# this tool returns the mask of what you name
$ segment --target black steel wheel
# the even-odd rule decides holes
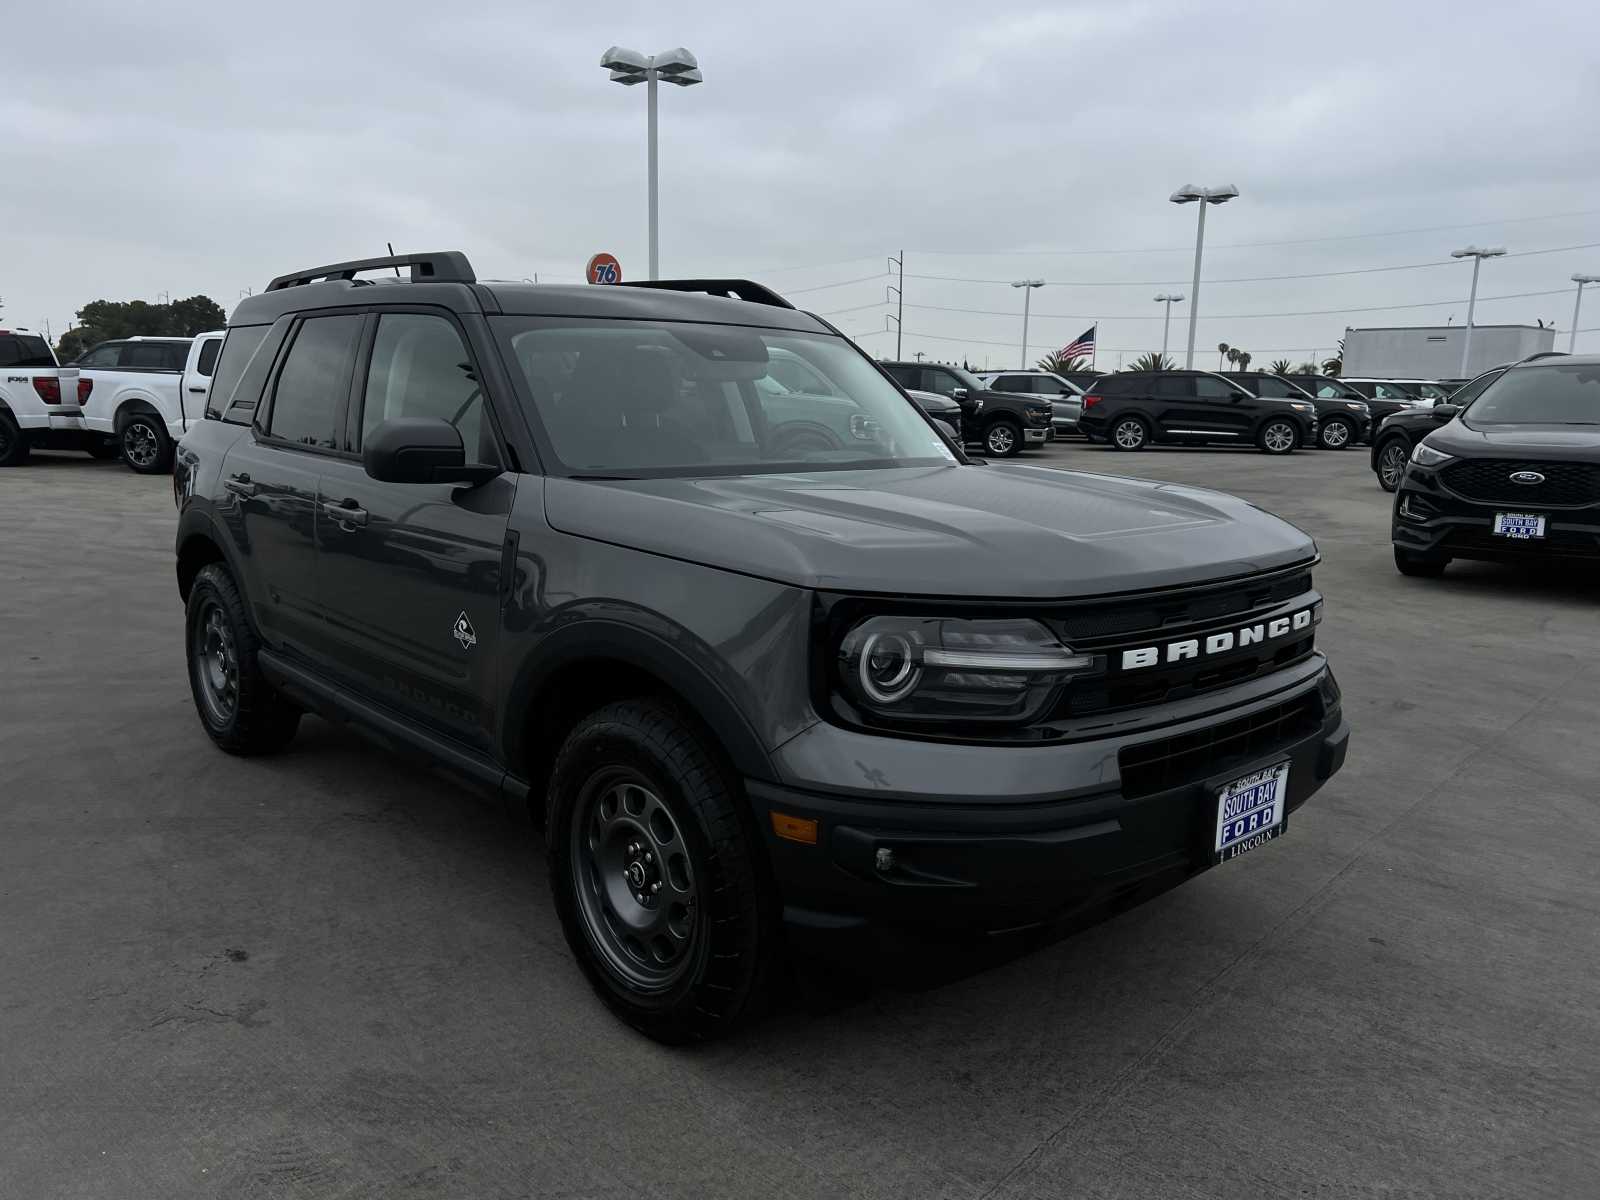
[[[1377,472],[1380,485],[1386,492],[1395,492],[1404,473],[1411,450],[1401,438],[1391,438],[1380,447],[1377,458]]]
[[[119,443],[122,455],[128,466],[138,474],[161,474],[171,470],[173,458],[173,444],[161,419],[149,413],[138,412],[125,419],[119,434]]]
[[[260,644],[248,619],[242,598],[224,566],[212,563],[201,569],[190,588],[186,617],[186,644],[191,690],[201,724],[216,745],[229,753],[248,755],[276,752],[291,740],[298,727],[301,711],[274,691],[259,671],[256,656]]]
[[[722,766],[719,754],[695,722],[664,701],[644,698],[610,703],[579,721],[563,744],[552,770],[547,801],[547,848],[553,897],[568,943],[595,992],[619,1018],[658,1041],[677,1044],[723,1035],[755,1013],[765,997],[777,949],[777,905],[761,843],[736,779]]]

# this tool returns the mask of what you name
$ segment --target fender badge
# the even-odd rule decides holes
[[[453,629],[453,635],[465,651],[476,645],[477,639],[472,625],[466,613],[463,611],[456,620]]]

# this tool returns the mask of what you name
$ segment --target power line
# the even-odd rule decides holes
[[[1250,248],[1316,244],[1449,231],[1499,225],[1527,223],[1600,214],[1600,209],[1595,209],[1505,219],[1367,233],[1340,235],[1311,238],[1217,243],[1215,248]],[[941,250],[916,250],[912,252],[940,256],[1077,256],[1158,253],[1187,253],[1193,246],[1151,247],[1135,249],[999,250],[965,251]]]
[[[785,289],[785,294],[793,295],[844,286],[851,284],[873,280],[881,280],[887,277],[887,271],[871,276],[819,285],[815,285],[802,288],[795,288]]]

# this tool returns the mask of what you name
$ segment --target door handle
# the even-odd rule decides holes
[[[366,526],[368,519],[368,511],[358,506],[354,500],[348,499],[342,502],[324,501],[321,506],[324,514],[333,519],[342,527]]]
[[[249,474],[239,474],[230,477],[224,481],[224,488],[229,492],[242,498],[251,498],[257,494],[258,486],[251,481]]]
[[[191,386],[187,389],[190,393],[197,394],[205,394],[208,389],[203,386]]]

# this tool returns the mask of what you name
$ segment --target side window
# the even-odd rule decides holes
[[[209,339],[202,345],[196,366],[196,372],[202,376],[209,377],[213,376],[221,345],[221,339]]]
[[[1286,381],[1270,376],[1262,376],[1255,379],[1253,383],[1257,394],[1264,397],[1277,398],[1296,398],[1296,393]]]
[[[1202,375],[1193,378],[1195,393],[1199,398],[1206,400],[1230,400],[1238,394],[1235,386],[1224,380],[1210,376]]]
[[[1375,398],[1409,401],[1412,397],[1407,393],[1395,387],[1378,382],[1375,386]]]
[[[1195,395],[1195,381],[1190,376],[1160,376],[1153,380],[1150,389],[1151,393],[1161,398],[1188,398]]]
[[[1467,384],[1450,396],[1448,402],[1463,407],[1475,400],[1487,387],[1500,377],[1499,372],[1491,375],[1484,376]]]
[[[935,368],[922,368],[921,390],[937,393],[948,397],[960,385],[953,373]]]
[[[996,391],[1025,394],[1031,391],[1028,377],[1017,375],[1006,375],[997,377],[989,386]]]
[[[919,386],[917,377],[919,373],[918,369],[895,364],[884,364],[884,371],[903,388],[915,388]]]
[[[160,370],[170,369],[175,347],[167,343],[139,342],[131,342],[123,345],[119,363],[120,367],[129,369]]]
[[[162,343],[161,347],[164,353],[161,365],[163,369],[181,372],[185,367],[189,351],[192,343],[187,342],[181,343]]]
[[[123,343],[107,343],[96,347],[78,359],[77,364],[82,367],[98,367],[102,368],[115,367],[118,363],[118,359]]]
[[[297,444],[330,449],[335,447],[336,421],[341,402],[347,393],[355,351],[363,320],[358,314],[306,318],[301,324],[277,378],[269,415],[269,435]]]
[[[360,436],[350,448],[359,451],[362,442],[383,421],[404,417],[444,418],[459,430],[469,460],[484,462],[498,461],[493,436],[485,415],[486,403],[471,357],[455,326],[445,318],[424,314],[392,313],[380,315],[365,386]]]
[[[217,418],[228,408],[248,364],[266,336],[270,326],[246,326],[231,329],[217,345],[221,348],[207,401],[206,417]],[[256,400],[252,397],[247,409],[253,413]],[[256,387],[259,393],[259,379]]]

